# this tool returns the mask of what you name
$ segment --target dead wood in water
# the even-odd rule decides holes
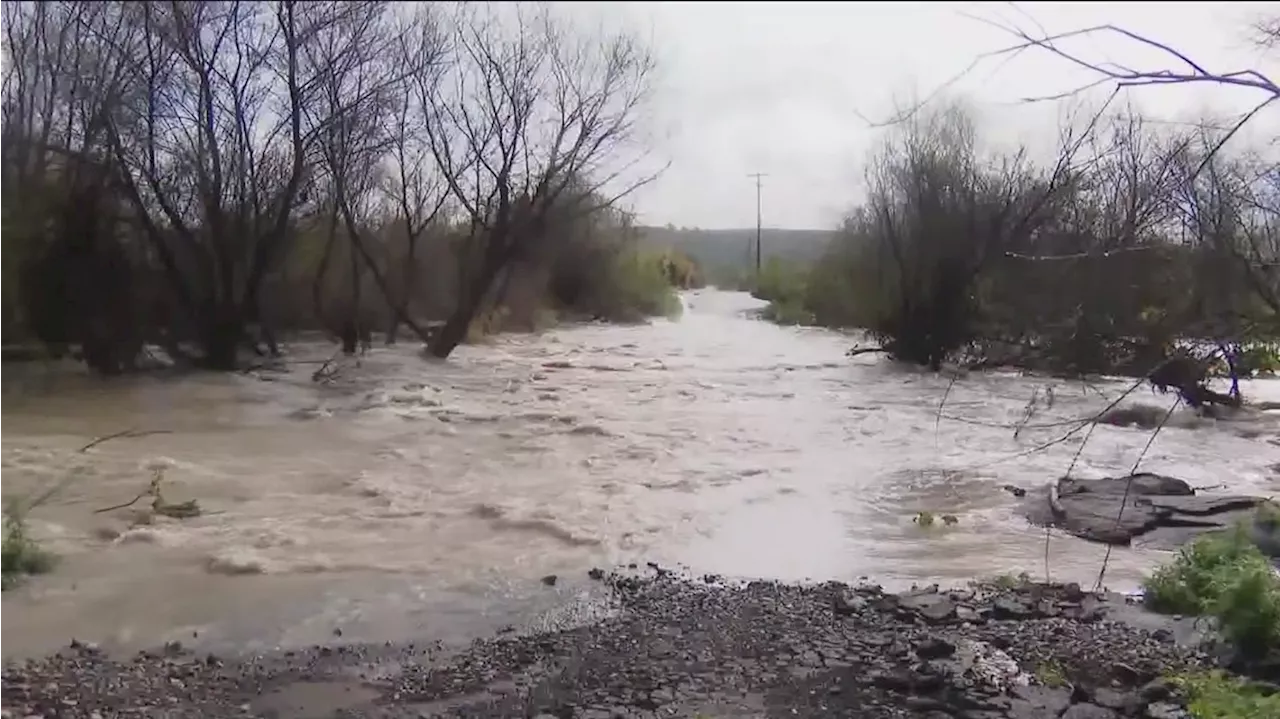
[[[97,438],[80,448],[77,452],[84,453],[101,444],[114,439],[123,438],[131,438],[162,434],[170,434],[171,430],[143,430],[130,429]]]

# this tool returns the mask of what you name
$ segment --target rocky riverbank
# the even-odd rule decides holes
[[[5,668],[2,703],[8,716],[81,717],[544,717],[927,717],[1104,719],[1123,716],[1186,717],[1174,688],[1161,677],[1209,665],[1209,658],[1176,640],[1176,632],[1157,621],[1142,629],[1123,617],[1136,611],[1119,595],[1091,595],[1074,586],[987,586],[955,591],[929,589],[894,595],[873,587],[833,583],[799,586],[762,582],[729,586],[710,579],[688,580],[659,570],[655,576],[609,575],[594,569],[591,577],[610,586],[615,612],[599,622],[551,631],[516,631],[457,649],[431,645],[320,647],[270,656],[222,657],[196,654],[178,646],[121,660],[77,643],[58,655]]]

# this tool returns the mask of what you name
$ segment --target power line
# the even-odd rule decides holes
[[[766,173],[758,173],[749,173],[748,177],[755,177],[757,206],[757,227],[755,249],[756,280],[758,285],[761,273],[762,237],[762,178],[769,175]]]

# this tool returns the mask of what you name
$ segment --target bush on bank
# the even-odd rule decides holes
[[[1213,618],[1217,632],[1235,653],[1230,668],[1248,674],[1274,661],[1280,648],[1280,580],[1271,562],[1254,541],[1259,532],[1273,533],[1280,518],[1275,507],[1264,505],[1257,510],[1252,527],[1243,524],[1229,531],[1202,536],[1181,550],[1173,560],[1157,568],[1143,583],[1144,601],[1149,608],[1160,613]],[[1188,710],[1194,719],[1269,719],[1280,716],[1280,696],[1271,685],[1259,685],[1246,678],[1217,670],[1173,678],[1186,697]]]
[[[1215,671],[1192,675],[1175,678],[1175,682],[1187,696],[1188,701],[1187,708],[1194,719],[1273,719],[1280,716],[1280,694],[1237,677],[1233,677],[1223,672]]]
[[[1173,561],[1158,568],[1144,581],[1145,602],[1152,610],[1163,613],[1212,617],[1216,622],[1218,632],[1237,652],[1244,662],[1257,662],[1280,649],[1280,580],[1269,558],[1262,553],[1251,538],[1249,527],[1240,526],[1230,531],[1203,536],[1181,550]],[[1273,508],[1263,507],[1254,522],[1272,528],[1276,518]]]

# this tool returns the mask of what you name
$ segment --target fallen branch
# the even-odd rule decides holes
[[[323,361],[323,365],[313,373],[311,378],[313,382],[327,381],[333,378],[337,374],[338,368],[330,370],[330,367],[343,353],[340,351],[334,353],[331,357]]]
[[[153,492],[149,489],[140,493],[128,502],[121,504],[94,510],[95,514],[108,512],[131,507],[143,498],[149,496]]]
[[[289,367],[295,365],[324,364],[332,360],[306,359],[300,359],[298,360],[280,360],[258,363],[247,366],[240,371],[243,373],[247,373],[259,370],[271,370],[284,371]]]
[[[163,470],[157,470],[154,475],[147,489],[128,502],[118,505],[94,510],[95,514],[108,512],[132,506],[145,497],[152,497],[152,509],[153,513],[177,519],[184,519],[199,516],[203,513],[195,499],[177,503],[169,503],[164,500],[161,489],[161,484],[164,479]]]
[[[101,444],[114,439],[123,438],[133,438],[151,435],[166,434],[172,433],[171,430],[142,430],[130,429],[97,438],[80,448],[78,452],[83,453]]]

